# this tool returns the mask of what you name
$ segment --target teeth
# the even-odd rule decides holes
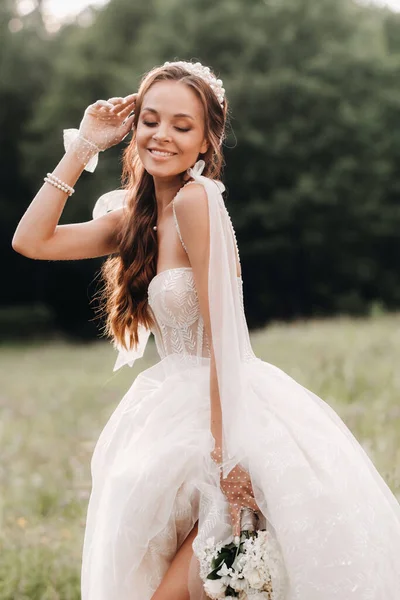
[[[165,152],[155,150],[151,150],[150,149],[151,153],[161,156],[173,156],[173,153]]]

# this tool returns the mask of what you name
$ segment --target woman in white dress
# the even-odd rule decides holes
[[[244,312],[240,263],[234,231],[221,194],[225,190],[219,179],[222,163],[221,149],[227,111],[225,90],[209,69],[199,64],[174,62],[156,68],[143,78],[138,94],[96,102],[87,109],[78,131],[65,131],[66,153],[23,215],[13,238],[13,248],[28,257],[48,260],[84,258],[111,255],[104,265],[107,330],[119,351],[114,371],[142,355],[150,332],[154,335],[160,361],[137,376],[101,433],[92,458],[92,492],[88,509],[82,564],[82,600],[200,600],[206,596],[199,577],[199,555],[207,537],[223,540],[240,531],[241,508],[252,509],[279,543],[287,575],[287,585],[273,600],[398,600],[400,593],[400,505],[362,448],[336,413],[322,400],[274,366],[257,358],[252,351]],[[91,222],[59,226],[58,222],[66,201],[83,169],[94,171],[98,153],[123,140],[132,128],[133,136],[124,154],[125,188],[99,198]]]

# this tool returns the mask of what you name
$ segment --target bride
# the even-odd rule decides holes
[[[174,62],[155,68],[143,78],[137,95],[98,101],[87,108],[79,129],[64,131],[66,153],[23,215],[14,235],[13,248],[30,259],[69,260],[111,255],[103,265],[106,331],[119,351],[114,371],[142,356],[149,334],[153,333],[160,360],[137,376],[100,434],[92,459],[92,491],[88,508],[82,563],[82,600],[200,600],[206,597],[199,575],[199,558],[206,539],[223,540],[240,533],[242,509],[251,509],[278,543],[287,575],[287,589],[273,600],[398,600],[400,587],[400,505],[363,449],[333,409],[278,368],[257,358],[252,351],[244,312],[240,260],[234,231],[223,198],[224,187],[220,180],[227,103],[222,82],[199,63]],[[94,171],[99,153],[120,142],[132,130],[133,136],[123,155],[124,189],[103,195],[96,204],[92,222],[58,226],[64,206],[83,170]]]

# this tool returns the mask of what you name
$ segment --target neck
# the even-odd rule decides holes
[[[154,184],[155,196],[157,204],[158,214],[160,215],[168,205],[169,205],[180,188],[182,187],[183,183],[179,177],[167,178],[169,179],[161,178],[154,178]]]

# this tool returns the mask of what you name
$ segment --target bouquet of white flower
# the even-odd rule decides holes
[[[252,530],[241,531],[241,535],[234,538],[230,536],[224,543],[215,543],[214,538],[208,538],[200,553],[200,576],[203,582],[205,591],[208,597],[214,600],[224,599],[255,600],[283,600],[285,587],[286,577],[283,560],[277,541],[266,529],[256,531]]]

